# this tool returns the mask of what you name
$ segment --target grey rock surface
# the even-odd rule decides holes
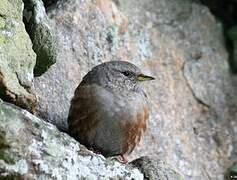
[[[232,164],[231,167],[228,168],[225,174],[225,179],[227,180],[236,179],[237,175],[237,166],[236,162]]]
[[[28,112],[17,107],[0,101],[0,175],[0,179],[55,179],[59,180],[94,179],[134,179],[138,180],[143,179],[143,174],[136,168],[129,165],[124,165],[114,160],[105,159],[103,156],[95,154],[88,150],[66,134],[58,131],[56,127],[36,117]]]
[[[26,26],[26,29],[32,41],[33,45],[33,49],[37,55],[36,64],[34,68],[34,76],[38,76],[42,75],[45,71],[47,71],[50,66],[56,62],[57,52],[57,45],[53,29],[51,27],[47,14],[46,14],[43,2],[40,0],[23,0],[24,4],[24,22]]]
[[[223,179],[225,171],[237,157],[236,102],[235,79],[229,74],[228,57],[223,38],[222,26],[213,16],[206,7],[189,0],[145,0],[119,0],[113,1],[107,0],[85,1],[68,0],[65,4],[61,0],[48,12],[59,42],[60,51],[56,63],[42,76],[36,79],[34,84],[38,95],[39,103],[37,110],[38,115],[66,131],[67,127],[66,121],[71,98],[75,89],[84,75],[94,66],[102,62],[113,60],[126,60],[134,63],[147,73],[155,76],[157,81],[147,85],[146,90],[150,100],[151,114],[147,131],[143,140],[130,158],[133,159],[142,155],[148,155],[162,159],[178,169],[184,174],[184,179],[204,180],[209,179]]]
[[[0,98],[1,98],[7,101],[12,102],[22,107],[27,109],[32,110],[37,99],[31,89],[33,78],[33,69],[35,65],[36,57],[34,52],[32,49],[32,44],[28,35],[25,30],[24,24],[22,20],[23,8],[23,4],[21,0],[1,0],[0,5]]]
[[[151,180],[183,180],[183,177],[178,172],[174,171],[174,168],[169,165],[161,160],[160,160],[156,158],[146,157],[142,157],[140,158],[135,160],[130,163],[132,164],[139,168],[144,175],[144,179]]]

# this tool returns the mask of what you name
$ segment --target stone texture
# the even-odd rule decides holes
[[[223,24],[224,30],[224,34],[228,37],[226,43],[227,48],[229,53],[229,60],[231,71],[236,74],[237,72],[237,66],[236,47],[237,49],[236,38],[236,30],[237,20],[236,22],[237,12],[237,1],[235,0],[228,0],[224,1],[220,0],[199,0],[199,1],[207,6],[210,10]]]
[[[52,29],[46,13],[45,10],[43,2],[40,0],[23,0],[24,2],[24,22],[26,26],[26,29],[29,34],[33,44],[33,49],[37,55],[36,64],[35,68],[34,69],[34,76],[38,76],[42,75],[45,71],[47,71],[50,66],[56,62],[57,52],[57,45],[53,29]]]
[[[123,165],[114,160],[105,159],[103,156],[94,154],[89,151],[66,134],[58,131],[56,127],[39,119],[28,112],[17,107],[0,101],[0,175],[0,179],[55,179],[59,180],[94,179],[137,179],[135,180],[143,179],[143,174],[136,168],[129,165]]]
[[[228,56],[223,38],[222,26],[212,15],[206,7],[189,0],[179,0],[175,1],[169,0],[116,0],[112,1],[108,0],[84,1],[69,0],[65,3],[59,1],[56,6],[48,11],[59,42],[60,50],[56,64],[42,76],[35,79],[35,87],[39,100],[37,111],[38,115],[62,129],[67,130],[66,122],[70,100],[75,89],[84,75],[94,66],[102,62],[120,59],[130,61],[142,68],[145,73],[155,76],[157,80],[145,87],[150,100],[151,110],[150,122],[143,141],[130,158],[133,159],[142,155],[148,155],[159,158],[175,167],[184,175],[184,179],[204,180],[209,179],[223,179],[225,171],[237,157],[236,146],[237,139],[236,108],[236,93],[234,89],[237,84],[230,74],[227,60]]]
[[[169,165],[161,160],[155,158],[147,157],[143,157],[130,162],[134,165],[139,168],[144,175],[144,179],[151,180],[183,180],[183,178],[180,174],[173,170],[173,168]]]
[[[30,88],[32,84],[33,76],[33,70],[35,63],[36,58],[35,54],[32,49],[32,45],[29,37],[25,30],[24,22],[22,22],[23,4],[21,0],[1,0],[0,5],[0,98],[14,103],[22,107],[30,110],[33,109],[36,99]]]
[[[225,179],[228,180],[232,180],[237,178],[237,164],[235,163],[230,167],[229,167],[225,175]]]

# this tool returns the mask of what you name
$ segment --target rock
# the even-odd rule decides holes
[[[237,164],[236,163],[232,164],[232,166],[230,168],[229,167],[225,175],[225,179],[228,180],[236,179],[237,177]]]
[[[224,33],[227,37],[228,40],[226,42],[227,49],[229,52],[229,57],[230,67],[232,71],[232,73],[237,73],[237,58],[236,51],[237,46],[236,42],[236,38],[235,38],[233,38],[233,34],[236,37],[236,29],[237,21],[236,23],[237,7],[237,1],[235,0],[219,1],[221,0],[200,0],[201,3],[205,4],[216,17],[221,20],[224,26]]]
[[[1,0],[0,5],[0,98],[1,98],[7,101],[12,102],[24,108],[31,110],[35,107],[36,98],[30,87],[31,87],[33,78],[33,69],[35,65],[36,58],[35,54],[32,49],[32,45],[29,37],[25,30],[24,22],[22,22],[23,4],[21,0]]]
[[[89,179],[143,179],[143,174],[136,168],[129,165],[123,165],[114,160],[105,159],[102,155],[97,155],[92,153],[66,134],[58,131],[56,127],[39,119],[28,112],[17,107],[3,102],[1,100],[0,105],[0,179],[58,179],[56,180],[65,179],[63,180]]]
[[[26,29],[29,34],[33,44],[33,49],[37,55],[36,64],[36,65],[34,69],[34,76],[38,76],[42,75],[45,71],[47,71],[50,66],[56,62],[57,52],[57,46],[55,37],[53,29],[52,29],[46,13],[45,10],[43,2],[40,0],[24,0],[24,20],[26,27]]]
[[[178,169],[184,175],[184,179],[200,180],[198,179],[223,179],[225,170],[232,164],[237,153],[236,106],[236,85],[233,83],[234,79],[229,72],[228,57],[223,36],[223,31],[221,23],[217,21],[206,7],[191,0],[179,0],[175,1],[169,0],[125,0],[83,1],[69,0],[65,3],[60,1],[48,11],[49,16],[55,30],[60,50],[57,59],[57,63],[50,68],[47,72],[40,77],[36,78],[34,83],[39,101],[37,109],[37,114],[44,119],[56,125],[59,129],[67,130],[67,116],[71,98],[75,89],[85,74],[94,66],[109,60],[124,60],[132,62],[141,68],[145,73],[156,77],[156,81],[146,85],[146,91],[149,98],[151,111],[149,124],[143,140],[131,155],[130,159],[148,155],[159,158]]]
[[[155,180],[183,180],[183,178],[180,174],[175,171],[174,171],[172,167],[161,160],[155,158],[147,157],[142,157],[138,159],[137,159],[130,163],[132,164],[139,168],[144,175],[144,179]]]

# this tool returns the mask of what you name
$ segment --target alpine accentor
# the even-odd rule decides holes
[[[142,74],[140,69],[131,63],[123,61],[112,61],[98,65],[85,75],[82,81],[77,88],[71,103],[68,120],[70,134],[87,147],[99,152],[106,156],[114,156],[119,160],[123,162],[127,162],[126,156],[131,153],[140,140],[142,134],[146,128],[146,123],[148,119],[148,107],[146,95],[142,88],[142,82],[148,80],[152,80],[155,78]]]

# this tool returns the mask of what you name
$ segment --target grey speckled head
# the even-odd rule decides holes
[[[112,61],[104,63],[94,67],[83,79],[81,85],[88,84],[97,84],[101,86],[111,88],[115,88],[131,90],[136,90],[137,88],[140,84],[140,82],[148,80],[153,80],[154,78],[153,77],[144,75],[138,67],[131,63],[124,61]]]

